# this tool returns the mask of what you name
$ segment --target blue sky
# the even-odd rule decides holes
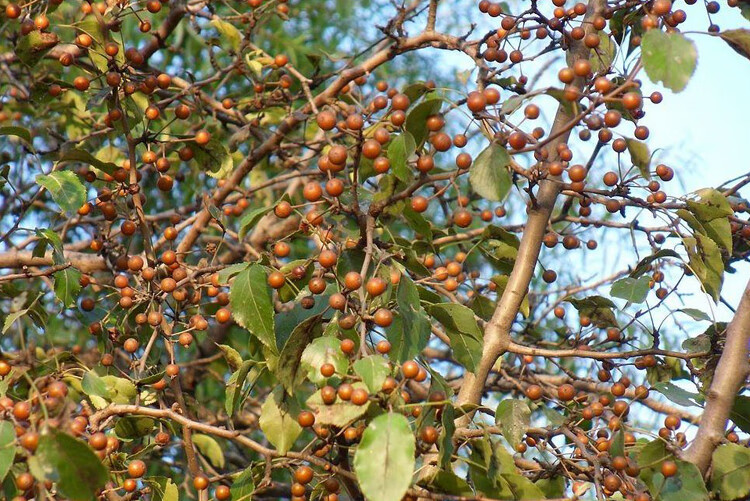
[[[697,69],[686,89],[677,95],[665,90],[663,105],[648,107],[646,122],[652,131],[652,138],[649,142],[652,150],[658,147],[668,148],[670,156],[682,159],[684,167],[681,176],[686,192],[717,184],[750,171],[750,162],[747,155],[750,136],[748,121],[750,114],[750,61],[737,53],[718,37],[688,33],[689,37],[696,43],[699,55]],[[730,303],[736,305],[750,275],[750,265],[746,262],[736,265],[737,274],[726,274],[722,293]],[[750,22],[741,16],[738,9],[731,9],[723,5],[720,13],[712,17],[722,30],[738,28],[750,28]],[[688,8],[688,20],[682,31],[705,31],[706,19],[699,9]],[[718,311],[720,319],[727,319],[731,312],[722,306]],[[748,199],[749,189],[740,192]],[[697,301],[695,306],[700,307],[701,302]]]

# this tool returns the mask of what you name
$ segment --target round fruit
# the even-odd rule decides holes
[[[207,489],[209,485],[209,479],[204,475],[197,475],[193,480],[193,485],[195,489],[201,491]]]
[[[527,397],[532,400],[538,400],[542,397],[543,393],[542,389],[539,385],[533,384],[526,388],[525,392]]]
[[[313,478],[314,472],[310,467],[306,466],[301,466],[294,472],[294,478],[297,483],[304,485],[308,484]]]
[[[368,294],[373,297],[379,296],[385,292],[387,285],[386,281],[379,277],[373,277],[368,280],[366,284],[366,289]]]
[[[436,443],[439,436],[439,434],[436,428],[432,426],[426,426],[420,431],[420,436],[421,440],[427,444],[432,444]]]
[[[558,389],[558,398],[562,401],[569,401],[573,399],[575,395],[575,388],[570,384],[562,384]]]
[[[354,389],[351,395],[351,402],[359,406],[363,405],[367,403],[369,399],[369,395],[367,391],[361,388],[356,388],[358,389]]]
[[[668,478],[673,476],[677,474],[678,469],[677,465],[674,461],[670,460],[665,460],[661,465],[660,469],[663,476]]]
[[[379,308],[374,315],[374,323],[380,327],[387,327],[391,325],[393,321],[393,313],[389,310],[385,308]]]
[[[229,499],[231,495],[230,488],[225,485],[220,485],[216,487],[214,494],[218,501],[225,501]]]
[[[128,471],[128,475],[132,478],[140,478],[145,474],[146,470],[146,466],[144,462],[140,460],[135,460],[130,462],[127,469]]]
[[[355,342],[352,340],[347,338],[341,341],[340,346],[341,351],[346,354],[350,354],[354,353],[355,347]]]

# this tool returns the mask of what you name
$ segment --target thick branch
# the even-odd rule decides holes
[[[694,463],[704,475],[710,464],[713,451],[724,437],[726,424],[737,393],[746,380],[750,371],[749,353],[750,349],[750,281],[749,281],[742,296],[734,317],[727,327],[724,348],[707,395],[706,404],[695,439],[684,455],[684,459]]]
[[[508,348],[510,341],[510,329],[526,294],[537,263],[543,238],[558,195],[561,189],[561,184],[555,180],[542,180],[539,184],[539,189],[528,210],[528,217],[518,251],[518,257],[510,276],[506,287],[489,322],[485,327],[483,353],[475,374],[467,373],[457,400],[458,405],[480,403],[486,379],[496,361]],[[546,146],[550,154],[550,160],[554,160],[558,144],[565,143],[570,135],[570,122],[575,118],[573,113],[561,105],[558,110],[549,136],[554,138]],[[605,4],[604,0],[590,0],[583,25],[588,32],[594,29],[588,21],[593,17],[601,14]],[[570,49],[573,61],[589,58],[590,50],[580,42],[573,42]],[[578,89],[583,88],[583,80],[579,78],[571,84]],[[460,420],[463,427],[472,417],[468,413]]]
[[[47,253],[44,257],[34,257],[31,251],[25,251],[11,250],[0,254],[0,268],[18,268],[24,266],[52,266],[54,263],[51,253]],[[102,256],[77,252],[66,251],[64,254],[66,260],[72,266],[85,273],[89,273],[108,269],[106,261]]]

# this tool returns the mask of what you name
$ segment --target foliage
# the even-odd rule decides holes
[[[0,497],[17,501],[44,500],[315,499],[333,500],[502,499],[617,498],[670,501],[747,498],[750,467],[746,353],[724,349],[750,331],[745,302],[731,323],[719,322],[713,308],[734,299],[725,295],[725,276],[750,254],[746,176],[683,194],[673,180],[689,167],[672,164],[669,131],[649,131],[645,111],[664,102],[660,89],[684,91],[700,61],[698,38],[715,33],[728,53],[750,54],[749,30],[708,27],[708,34],[682,32],[687,13],[669,0],[508,3],[368,0],[106,1],[40,0],[3,4],[0,84]],[[746,1],[700,3],[686,10],[736,9],[748,19]],[[713,414],[723,419],[705,419],[696,434],[686,434],[688,423]]]

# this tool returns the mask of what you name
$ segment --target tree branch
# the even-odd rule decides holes
[[[535,200],[528,209],[528,218],[518,250],[518,256],[505,289],[489,322],[485,327],[483,353],[475,374],[467,373],[462,387],[457,399],[457,405],[480,403],[486,379],[498,358],[507,350],[510,342],[510,329],[525,297],[539,257],[543,237],[561,187],[559,180],[540,180],[538,191]],[[576,115],[560,104],[549,136],[555,138],[546,145],[552,162],[557,156],[557,145],[566,142],[570,134],[569,125]],[[595,16],[600,15],[605,6],[604,0],[590,0],[583,25],[588,33],[594,30],[589,21]],[[588,58],[590,51],[585,45],[579,42],[572,42],[570,51],[574,61]],[[471,419],[473,415],[468,413],[459,419],[460,426],[465,426]],[[584,79],[578,78],[571,85],[582,90]]]
[[[52,266],[54,263],[51,253],[47,253],[45,256],[35,257],[31,251],[25,251],[11,250],[0,254],[0,268],[18,268],[24,266]],[[64,251],[65,258],[70,265],[85,273],[107,270],[108,268],[104,257],[98,255],[79,252]]]
[[[737,393],[746,380],[750,371],[750,363],[748,359],[750,348],[750,280],[744,291],[735,315],[726,330],[725,345],[706,398],[706,404],[695,439],[682,458],[695,464],[704,475],[711,462],[711,458],[714,450],[724,437],[726,424]]]

